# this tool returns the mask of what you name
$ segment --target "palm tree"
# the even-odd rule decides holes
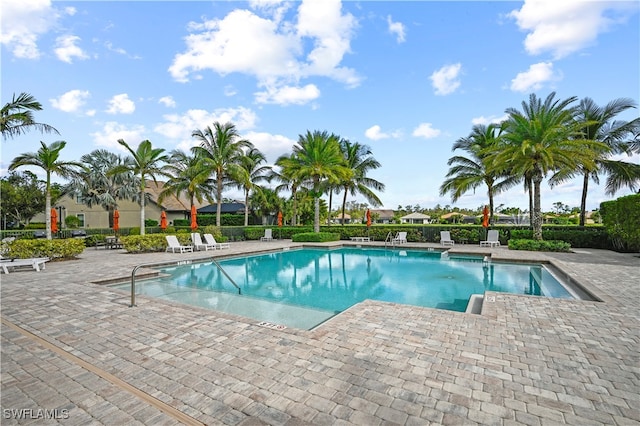
[[[145,201],[146,182],[147,178],[152,178],[157,184],[156,175],[167,176],[162,163],[168,161],[168,156],[164,154],[165,150],[161,148],[153,148],[152,144],[149,140],[145,140],[140,143],[135,151],[123,140],[119,138],[118,143],[126,148],[131,155],[125,161],[125,163],[112,169],[110,174],[127,173],[132,173],[139,178],[139,200],[141,208],[140,213],[140,235],[145,235]]]
[[[316,131],[312,132],[308,131],[305,135],[300,135],[298,142],[293,148],[293,159],[297,165],[293,175],[303,181],[310,181],[314,203],[314,232],[319,232],[320,222],[320,208],[319,199],[322,194],[321,187],[323,182],[335,183],[347,180],[354,173],[347,166],[339,144],[339,138],[335,135],[330,135],[326,132]]]
[[[512,176],[530,176],[532,180],[533,196],[532,226],[534,239],[542,240],[542,223],[540,189],[541,182],[549,172],[566,174],[581,167],[594,169],[594,149],[601,149],[601,144],[580,139],[581,125],[575,119],[576,109],[570,105],[577,100],[575,96],[561,101],[555,99],[555,92],[551,92],[543,102],[534,94],[530,95],[528,103],[522,101],[522,112],[512,107],[506,110],[509,117],[505,123],[505,132],[493,152],[487,156],[491,172],[503,173],[508,171]]]
[[[494,207],[494,196],[504,191],[518,182],[522,177],[505,175],[501,172],[492,171],[487,157],[490,152],[496,148],[497,144],[501,137],[502,130],[500,126],[493,124],[486,125],[480,125],[473,126],[471,133],[466,137],[458,139],[452,146],[452,152],[459,149],[470,153],[469,157],[461,156],[454,156],[449,159],[447,164],[451,166],[440,189],[440,195],[450,194],[454,204],[464,193],[476,189],[482,185],[486,185],[489,202],[490,223],[493,219]]]
[[[596,161],[596,168],[592,170],[582,169],[583,185],[581,201],[580,226],[584,226],[586,214],[586,203],[589,180],[599,183],[599,174],[603,172],[608,174],[606,186],[607,194],[612,195],[624,186],[628,186],[632,191],[637,191],[640,180],[640,165],[621,161],[616,161],[608,158],[610,154],[631,153],[632,145],[632,139],[640,129],[640,117],[630,121],[614,121],[617,115],[636,106],[633,100],[626,98],[616,99],[608,103],[604,107],[598,106],[591,98],[584,98],[579,103],[576,119],[583,125],[584,139],[601,142],[607,145],[608,150],[601,152]]]
[[[51,239],[51,176],[55,174],[64,178],[76,176],[80,171],[84,171],[84,167],[81,163],[72,161],[64,161],[60,159],[60,152],[66,145],[66,141],[58,141],[54,142],[48,146],[41,141],[41,148],[35,153],[26,153],[14,158],[7,170],[11,171],[23,166],[33,166],[38,167],[44,170],[46,175],[45,186],[45,211],[46,235],[47,239]]]
[[[358,143],[353,143],[343,139],[340,144],[346,162],[346,166],[351,170],[351,176],[339,184],[344,190],[344,194],[342,204],[342,225],[344,225],[344,217],[347,199],[347,194],[355,195],[360,194],[374,207],[381,206],[382,202],[379,198],[370,188],[380,191],[384,191],[385,185],[377,180],[367,177],[367,173],[380,167],[381,165],[373,156],[369,147]]]
[[[35,122],[33,112],[42,110],[42,105],[31,95],[26,93],[22,93],[17,98],[14,94],[11,102],[4,105],[0,111],[0,130],[4,139],[11,138],[25,133],[30,130],[34,129],[44,133],[52,133],[59,134],[58,130],[51,126],[46,124]]]
[[[139,184],[136,177],[131,171],[117,174],[111,174],[111,170],[124,165],[125,161],[123,157],[103,149],[98,149],[82,156],[80,160],[86,166],[87,172],[72,179],[64,189],[64,193],[72,193],[80,197],[83,203],[89,207],[99,205],[109,212],[109,226],[113,227],[113,215],[118,206],[118,200],[135,200],[138,196],[138,188]]]
[[[197,155],[201,160],[204,166],[210,169],[216,184],[216,194],[217,208],[216,225],[221,227],[221,213],[222,195],[224,187],[230,184],[234,178],[241,175],[240,165],[239,162],[245,148],[251,149],[254,146],[247,140],[241,139],[235,125],[228,123],[222,124],[218,122],[213,122],[213,129],[208,126],[204,131],[200,130],[195,130],[192,134],[200,143],[200,145],[192,148],[193,153]]]
[[[237,184],[240,189],[243,189],[245,196],[245,211],[244,226],[248,226],[249,198],[250,192],[253,191],[259,190],[258,182],[265,181],[267,180],[267,175],[271,168],[265,165],[260,165],[266,161],[266,158],[260,150],[254,147],[252,147],[239,158],[241,167],[239,171],[241,173],[236,178]]]
[[[297,193],[303,182],[301,180],[296,173],[299,167],[299,163],[295,159],[295,155],[293,154],[281,155],[274,164],[279,168],[279,172],[272,169],[272,171],[268,178],[269,181],[276,180],[280,182],[280,185],[277,185],[275,189],[276,193],[283,191],[291,191],[292,211],[291,226],[296,226],[297,220]]]
[[[215,188],[213,182],[209,179],[210,173],[209,169],[205,167],[197,156],[186,153],[180,150],[173,150],[170,154],[168,164],[163,168],[169,177],[158,197],[158,202],[161,203],[168,197],[174,195],[179,198],[182,193],[186,194],[190,202],[189,208],[194,207],[196,200],[201,204],[205,198],[212,203],[211,195]]]

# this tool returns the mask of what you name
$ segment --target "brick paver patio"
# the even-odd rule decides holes
[[[92,282],[130,275],[134,265],[156,261],[203,257],[205,252],[181,254],[161,253],[132,255],[120,250],[85,250],[78,260],[48,263],[45,271],[17,271],[1,277],[1,386],[2,424],[128,425],[132,424],[329,425],[424,425],[428,424],[493,425],[640,425],[640,257],[586,248],[570,254],[542,254],[458,245],[451,250],[491,254],[494,259],[550,261],[566,275],[603,301],[595,302],[488,293],[480,315],[368,301],[360,303],[313,330],[274,329],[258,326],[257,321],[139,296],[137,308],[129,308],[129,294]],[[233,243],[231,250],[215,251],[215,255],[276,249],[292,245],[286,241]]]

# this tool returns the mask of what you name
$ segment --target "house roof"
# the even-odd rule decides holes
[[[401,217],[401,219],[430,219],[430,216],[422,213],[417,212],[413,212],[413,213]]]
[[[370,211],[373,216],[374,213],[379,215],[377,216],[381,219],[389,218],[393,218],[395,214],[393,210],[389,209],[371,209]]]
[[[452,217],[453,216],[465,216],[461,213],[457,212],[451,212],[440,216],[441,219],[448,219]]]
[[[146,182],[146,192],[151,195],[151,199],[154,203],[159,205],[167,211],[177,211],[181,212],[186,211],[190,211],[191,205],[189,198],[185,193],[181,193],[179,197],[172,195],[165,198],[162,203],[158,203],[158,198],[164,187],[165,183],[166,182],[160,181],[155,182],[152,180]],[[203,207],[203,203],[199,203],[196,199],[194,203],[197,208]]]
[[[244,213],[245,209],[245,203],[234,202],[230,203],[221,203],[221,214],[233,214]],[[199,214],[217,214],[217,204],[210,204],[197,209]]]

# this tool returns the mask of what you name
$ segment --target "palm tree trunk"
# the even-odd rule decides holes
[[[140,235],[145,235],[145,193],[144,189],[140,192],[140,203],[141,207],[140,218]],[[143,180],[143,188],[145,186]]]
[[[542,217],[541,208],[540,185],[542,180],[542,176],[540,174],[536,174],[533,178],[533,183],[534,187],[533,194],[533,240],[542,240]]]
[[[489,190],[488,192],[489,202],[489,214],[490,212],[489,223],[490,225],[493,224],[493,220],[494,212],[493,214],[494,208],[494,198],[493,191]]]
[[[581,200],[579,224],[581,226],[585,226],[586,212],[586,203],[588,187],[589,179],[589,172],[585,172],[583,179],[583,186]]]
[[[50,180],[49,173],[47,173],[46,191],[45,202],[45,215],[46,237],[48,240],[52,240],[51,225],[51,201]]]
[[[342,204],[342,223],[343,227],[344,225],[345,219],[344,221],[345,213],[346,203],[347,195],[347,191],[345,188],[345,191]]]
[[[248,222],[249,202],[249,190],[246,190],[245,193],[245,211],[244,226],[246,227],[248,226]]]
[[[216,184],[217,188],[217,206],[216,221],[216,225],[217,227],[221,227],[221,215],[222,193],[222,177],[219,173],[217,176],[217,180]]]
[[[330,226],[331,219],[331,215],[332,199],[333,192],[331,189],[329,192],[329,198],[328,213],[327,222],[327,226]]]
[[[314,232],[319,233],[320,231],[320,217],[319,213],[320,209],[319,207],[320,203],[319,204],[320,198],[315,196],[314,201]]]
[[[529,212],[530,226],[533,230],[533,214],[534,208],[533,195],[532,180],[530,177],[526,177],[528,193],[529,203]]]
[[[293,187],[292,190],[292,196],[293,204],[292,208],[293,212],[291,222],[291,226],[296,226],[297,206],[297,188]]]

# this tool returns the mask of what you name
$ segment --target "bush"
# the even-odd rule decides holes
[[[38,239],[20,239],[8,244],[8,252],[3,256],[15,258],[47,257],[51,259],[73,259],[84,251],[85,244],[83,239],[58,239],[54,240]]]
[[[508,243],[509,249],[514,250],[542,251],[559,252],[570,252],[571,245],[568,243],[563,241],[541,240],[542,241],[526,239],[511,239]]]
[[[321,242],[340,241],[340,233],[321,232],[317,233],[313,232],[309,232],[307,233],[299,233],[292,236],[292,242]]]
[[[568,243],[575,248],[593,248],[606,249],[610,248],[606,229],[602,227],[583,227],[577,228],[573,227],[568,229],[547,229],[543,228],[542,235],[544,240],[561,240]],[[533,233],[531,230],[511,230],[510,235],[511,239],[532,239]]]
[[[145,219],[145,227],[157,227],[159,223],[157,220],[151,219]]]
[[[130,253],[138,253],[151,252],[166,251],[167,245],[165,235],[161,234],[150,234],[148,235],[134,235],[124,236],[120,238],[121,241],[125,250]],[[177,237],[182,244],[190,244],[190,241],[186,242],[183,238]]]
[[[601,203],[600,210],[603,222],[607,230],[609,236],[616,250],[627,252],[640,252],[640,194],[629,195],[615,200]]]

